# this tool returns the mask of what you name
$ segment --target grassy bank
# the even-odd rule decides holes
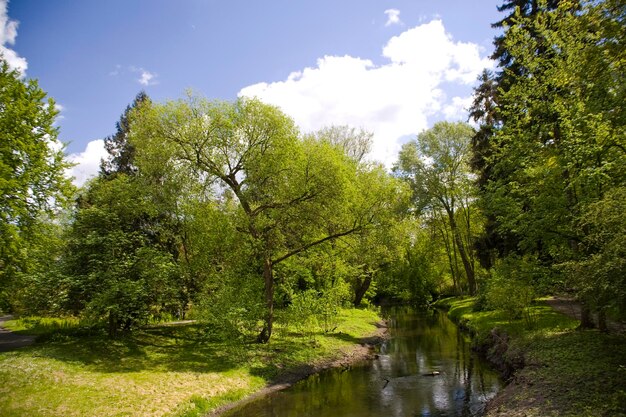
[[[0,415],[5,416],[191,416],[200,415],[226,403],[235,401],[261,388],[285,371],[303,365],[331,359],[342,355],[363,337],[374,333],[378,317],[374,312],[362,310],[343,310],[340,314],[339,326],[335,332],[298,335],[290,329],[278,326],[270,343],[265,345],[212,339],[199,324],[159,326],[144,329],[129,336],[113,340],[100,335],[77,334],[77,323],[46,321],[16,321],[8,323],[14,330],[42,335],[39,342],[29,347],[0,354]]]
[[[530,320],[509,320],[504,313],[492,311],[474,311],[474,298],[442,300],[439,305],[448,309],[450,317],[465,327],[473,334],[476,346],[484,352],[501,369],[514,370],[507,386],[490,405],[487,416],[626,416],[626,336],[618,334],[606,334],[595,330],[577,331],[578,322],[555,311],[540,301],[529,310]]]

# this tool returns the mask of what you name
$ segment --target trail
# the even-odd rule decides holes
[[[35,342],[36,336],[17,334],[3,327],[4,323],[9,320],[14,318],[10,315],[6,315],[4,316],[0,316],[0,352],[3,352],[11,350],[30,345]]]
[[[581,304],[576,299],[572,298],[557,296],[555,296],[545,300],[545,303],[557,311],[568,316],[580,321],[581,317]],[[611,332],[622,333],[626,332],[626,323],[613,321],[614,320],[607,319],[607,327]],[[597,325],[597,317],[594,313],[594,321]]]

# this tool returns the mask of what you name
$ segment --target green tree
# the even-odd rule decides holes
[[[150,231],[136,226],[145,214],[149,216],[155,209],[141,184],[124,174],[108,180],[97,178],[90,183],[81,199],[75,217],[67,235],[67,247],[63,262],[69,283],[68,308],[76,314],[83,313],[94,321],[107,320],[109,336],[114,336],[121,330],[130,330],[138,324],[144,323],[151,316],[158,316],[163,311],[171,311],[176,289],[177,266],[171,254],[154,244]]]
[[[404,144],[394,171],[407,180],[413,189],[416,211],[427,215],[434,219],[440,216],[451,236],[451,245],[448,252],[450,259],[458,254],[462,264],[470,294],[474,294],[476,290],[475,265],[473,252],[471,231],[472,215],[471,205],[475,195],[469,163],[470,153],[470,141],[475,131],[468,125],[463,123],[438,122],[430,129],[418,135],[417,140]],[[454,265],[451,263],[451,272],[454,276]]]
[[[147,94],[142,90],[135,98],[132,104],[128,105],[116,125],[116,134],[104,138],[104,144],[109,156],[101,161],[100,174],[106,177],[121,173],[128,175],[132,175],[136,172],[137,168],[135,164],[135,148],[129,140],[130,116],[133,110],[143,105],[150,105],[151,101]]]
[[[70,180],[66,175],[66,171],[70,166],[63,153],[63,144],[58,141],[58,129],[53,125],[58,112],[52,99],[46,99],[46,94],[35,80],[21,80],[18,72],[10,69],[6,61],[0,59],[0,158],[0,286],[4,291],[5,303],[10,304],[11,291],[7,289],[17,273],[27,272],[33,251],[29,251],[35,241],[43,223],[55,217],[67,204],[74,191]]]
[[[487,160],[492,174],[484,189],[483,208],[497,221],[499,232],[517,236],[516,251],[550,267],[580,263],[584,265],[602,254],[604,246],[589,245],[591,227],[585,218],[597,204],[610,203],[604,196],[623,185],[626,178],[624,128],[626,120],[623,105],[626,89],[621,81],[624,77],[624,13],[620,1],[607,0],[599,2],[561,1],[556,8],[545,9],[532,17],[516,12],[512,24],[505,32],[503,44],[515,65],[515,69],[504,68],[508,83],[498,85],[498,112],[501,122],[490,139],[492,151]],[[602,298],[601,280],[595,280],[590,276],[570,280],[570,286],[576,289],[585,306],[600,308],[608,303],[619,304]],[[585,307],[582,326],[590,326],[589,309]]]
[[[370,225],[386,205],[383,199],[388,182],[371,182],[370,170],[348,158],[332,144],[310,138],[301,138],[292,121],[274,107],[263,104],[256,100],[240,99],[233,103],[211,102],[196,97],[185,101],[171,102],[143,113],[137,120],[137,142],[150,138],[174,145],[176,157],[180,163],[188,165],[201,183],[210,184],[222,192],[224,198],[231,192],[237,205],[237,229],[241,234],[242,244],[249,245],[251,258],[244,261],[254,263],[263,282],[265,311],[264,325],[258,336],[258,342],[267,342],[271,336],[274,317],[275,267],[282,262],[319,244],[353,233]]]

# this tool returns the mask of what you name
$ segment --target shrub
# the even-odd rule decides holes
[[[535,297],[535,284],[540,276],[541,271],[532,260],[515,256],[510,256],[497,262],[493,269],[491,278],[488,280],[485,292],[485,297],[488,307],[505,312],[510,321],[518,319],[523,319],[527,327],[534,327],[534,318],[531,312],[530,308]]]

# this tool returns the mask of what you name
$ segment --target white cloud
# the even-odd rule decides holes
[[[139,79],[139,83],[145,86],[151,85],[157,83],[154,79],[156,75],[148,71],[142,70],[141,75]]]
[[[140,77],[137,80],[140,84],[146,86],[158,84],[158,82],[156,79],[158,75],[145,69],[141,67],[130,66],[128,68],[131,72],[136,73],[140,73]],[[121,67],[116,65],[116,70],[108,74],[114,76],[119,74]]]
[[[481,56],[479,46],[471,43],[455,42],[445,29],[441,20],[435,20],[407,30],[390,39],[383,49],[383,55],[389,62],[383,65],[375,65],[371,60],[346,56],[328,56],[318,59],[316,66],[291,73],[286,80],[272,83],[259,83],[244,88],[239,92],[240,96],[257,97],[265,102],[279,106],[305,131],[313,131],[330,124],[346,124],[367,129],[375,133],[371,157],[390,166],[396,159],[402,137],[416,134],[428,127],[428,118],[435,116],[450,118],[458,114],[460,118],[464,118],[461,113],[468,97],[454,97],[451,102],[444,92],[445,84],[455,84],[467,88],[472,85],[483,68],[494,66],[491,60]]]
[[[399,19],[400,11],[397,9],[388,9],[383,12],[387,15],[387,20],[385,24],[385,26],[389,26],[395,24],[401,24],[400,17]]]
[[[465,121],[467,117],[468,110],[474,100],[471,96],[467,97],[462,97],[454,96],[451,103],[445,105],[442,112],[446,119],[452,121]]]
[[[101,139],[91,141],[87,144],[86,148],[83,152],[71,154],[68,156],[68,160],[76,164],[75,166],[69,169],[68,176],[73,177],[73,181],[76,186],[81,186],[89,179],[97,175],[100,167],[101,159],[106,157],[108,155],[104,147],[104,141]]]
[[[19,23],[18,21],[12,20],[8,17],[8,0],[0,0],[0,55],[2,55],[7,62],[10,68],[19,70],[23,77],[28,66],[25,58],[21,57],[13,50],[7,47],[6,45],[14,45],[17,34],[17,30]]]

